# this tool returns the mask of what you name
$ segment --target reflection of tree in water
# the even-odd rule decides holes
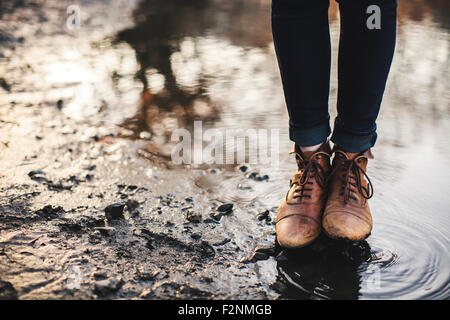
[[[135,51],[139,67],[136,77],[143,83],[143,90],[140,108],[135,116],[127,120],[123,125],[137,133],[144,131],[154,132],[154,124],[163,122],[168,113],[174,113],[178,121],[194,118],[193,106],[196,99],[207,99],[204,93],[204,79],[198,79],[198,83],[188,90],[179,86],[172,67],[171,58],[173,53],[180,50],[180,42],[185,37],[198,35],[201,30],[209,27],[210,21],[202,20],[201,13],[208,4],[208,0],[194,0],[190,1],[176,0],[161,1],[155,0],[147,0],[140,3],[133,14],[137,26],[120,32],[117,36],[117,40],[129,43]],[[164,76],[164,87],[159,93],[153,93],[150,88],[148,80],[148,73],[152,69]]]
[[[205,70],[201,70],[199,75],[193,74],[188,84],[181,84],[173,64],[173,53],[180,52],[183,41],[190,39],[193,45],[194,57],[197,61],[198,55],[195,38],[211,34],[217,38],[224,39],[234,44],[251,47],[265,47],[271,42],[271,36],[269,15],[270,1],[255,1],[241,0],[230,3],[214,0],[167,0],[163,1],[155,0],[147,0],[141,2],[134,12],[135,27],[120,32],[117,36],[117,40],[127,42],[135,51],[140,66],[136,76],[143,84],[144,89],[142,94],[141,105],[136,115],[126,121],[123,126],[133,131],[136,135],[143,130],[155,133],[156,129],[166,122],[171,124],[164,129],[167,136],[174,126],[190,128],[194,119],[199,119],[215,121],[219,117],[218,106],[211,102],[206,92],[208,81]],[[149,77],[152,73],[162,75],[164,79],[164,88],[159,91],[152,90]],[[166,120],[176,120],[171,122]]]

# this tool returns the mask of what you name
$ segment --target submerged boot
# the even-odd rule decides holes
[[[317,238],[321,231],[321,217],[326,201],[327,192],[326,187],[326,180],[331,169],[330,164],[331,150],[328,140],[317,151],[303,152],[295,144],[291,153],[295,153],[298,168],[290,183],[290,188],[278,210],[276,221],[276,230],[277,240],[280,246],[288,248],[297,248],[302,247],[310,243]]]
[[[351,153],[335,148],[335,156],[333,160],[332,169],[329,179],[330,178],[328,199],[323,216],[322,223],[325,232],[332,238],[356,241],[365,239],[370,235],[372,227],[372,218],[367,199],[371,198],[373,194],[373,187],[369,178],[366,173],[368,158],[374,158],[369,150],[359,153]]]

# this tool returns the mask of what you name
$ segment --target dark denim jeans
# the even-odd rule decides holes
[[[396,38],[397,0],[338,0],[340,15],[340,36],[338,66],[338,88],[337,115],[331,140],[346,152],[360,152],[372,147],[377,139],[376,122],[393,56]],[[300,146],[316,145],[326,140],[331,132],[328,105],[330,84],[331,48],[328,16],[329,0],[272,0],[272,30],[290,121],[290,139]],[[368,18],[372,16],[372,12],[366,13],[370,5],[377,5],[380,9],[380,29],[370,29],[367,25]]]

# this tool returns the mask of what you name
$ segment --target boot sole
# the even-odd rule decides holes
[[[366,240],[371,234],[371,232],[370,232],[362,238],[356,239],[350,239],[343,237],[341,237],[330,235],[324,228],[323,231],[329,238],[336,240],[339,240],[349,242],[357,242]]]
[[[300,249],[309,246],[313,243],[320,237],[321,233],[319,233],[319,235],[315,238],[309,242],[305,244],[299,246],[291,247],[287,247],[283,246],[279,243],[277,238],[276,237],[276,242],[281,248],[286,249],[293,249],[291,250]]]

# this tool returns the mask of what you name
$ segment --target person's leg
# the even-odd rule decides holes
[[[338,0],[341,20],[338,66],[338,98],[337,107],[338,115],[335,120],[335,125],[331,140],[340,147],[347,152],[357,153],[373,147],[377,139],[376,122],[393,56],[396,37],[396,18],[397,0]],[[375,5],[375,10],[379,10],[380,27],[371,29],[367,25],[369,19],[373,14],[377,15],[377,11],[372,11],[368,8]],[[371,19],[378,19],[374,15]],[[374,20],[370,20],[370,26]]]
[[[326,194],[325,180],[330,169],[330,158],[331,150],[328,143],[324,143],[331,132],[329,122],[328,104],[331,54],[328,14],[329,0],[272,0],[272,27],[275,47],[279,64],[290,121],[290,139],[296,142],[293,151],[296,157],[298,168],[291,181],[289,190],[278,210],[276,222],[277,242],[284,247],[301,247],[310,243],[319,236],[321,229],[321,215],[325,204]],[[304,147],[309,147],[317,145],[308,151]]]
[[[378,115],[385,86],[393,56],[396,36],[396,16],[397,0],[338,0],[341,17],[341,31],[338,67],[338,115],[331,140],[335,143],[335,153],[331,172],[328,198],[322,219],[322,226],[326,233],[333,238],[339,238],[358,241],[362,240],[370,235],[372,228],[372,217],[367,200],[373,196],[373,187],[366,173],[368,161],[370,157],[370,149],[375,143],[377,138],[375,121]],[[369,28],[367,21],[372,13],[376,15],[372,19],[380,19],[379,29]]]
[[[331,132],[329,122],[328,104],[329,90],[331,53],[328,14],[329,0],[272,0],[272,29],[275,48],[277,55],[290,122],[290,139],[300,146],[312,146],[323,143]]]

